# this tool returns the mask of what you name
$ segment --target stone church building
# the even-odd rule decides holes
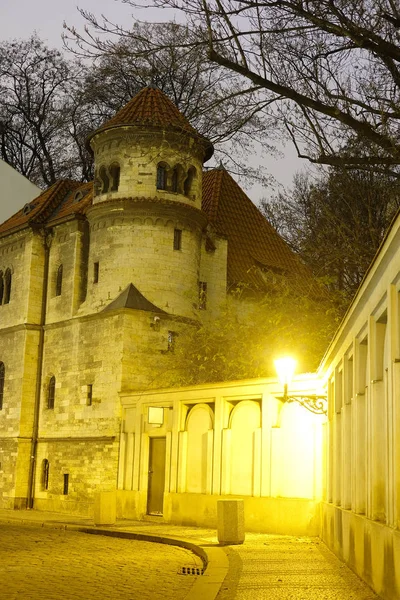
[[[0,226],[0,506],[8,508],[30,507],[90,513],[95,491],[117,488],[121,462],[122,394],[145,389],[156,380],[174,346],[179,332],[197,319],[200,311],[213,317],[230,288],[240,282],[258,287],[263,284],[263,268],[286,272],[299,270],[299,261],[224,168],[203,171],[203,164],[214,154],[210,141],[199,135],[171,101],[158,89],[145,88],[112,118],[91,135],[88,141],[95,160],[95,182],[84,184],[69,180],[58,181]]]
[[[88,142],[95,159],[95,183],[58,181],[0,226],[0,508],[37,508],[92,516],[95,493],[114,492],[118,516],[216,527],[216,507],[218,498],[244,498],[246,530],[297,535],[317,535],[386,600],[399,600],[400,588],[400,214],[396,217],[323,359],[317,373],[295,376],[287,397],[276,379],[227,382],[176,389],[157,389],[158,376],[166,367],[182,330],[197,322],[200,313],[212,320],[228,292],[240,283],[255,288],[265,287],[264,270],[296,274],[302,267],[298,260],[225,169],[204,170],[203,164],[212,156],[212,144],[200,136],[165,95],[157,89],[145,88],[111,119],[91,135]],[[317,396],[324,398],[319,414],[308,411],[300,404]]]

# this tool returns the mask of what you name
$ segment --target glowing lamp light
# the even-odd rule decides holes
[[[327,415],[327,398],[325,393],[313,394],[288,394],[288,388],[293,378],[297,362],[294,358],[288,357],[282,357],[274,361],[275,366],[279,382],[282,384],[284,392],[282,397],[277,398],[281,401],[286,402],[296,402],[314,414]]]
[[[278,377],[279,381],[284,387],[284,394],[285,398],[287,397],[288,387],[291,382],[293,378],[297,362],[294,358],[290,357],[283,357],[275,360],[274,362]]]

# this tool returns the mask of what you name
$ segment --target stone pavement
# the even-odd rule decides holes
[[[129,600],[136,597],[145,600],[184,600],[195,582],[195,578],[177,574],[183,566],[191,569],[202,568],[202,561],[187,549],[150,542],[90,535],[75,531],[40,527],[36,524],[0,523],[0,599],[5,600],[81,600],[108,599]]]
[[[89,556],[94,553],[96,565],[102,564],[106,575],[112,567],[116,574],[111,595],[102,595],[105,590],[104,583],[97,586],[96,595],[73,595],[69,595],[69,588],[54,598],[75,599],[108,598],[126,600],[133,600],[137,598],[187,600],[265,600],[379,600],[378,596],[338,559],[327,548],[318,538],[297,537],[247,533],[245,544],[238,546],[219,547],[215,530],[171,525],[157,522],[156,518],[152,521],[120,521],[113,527],[94,527],[91,520],[72,516],[34,511],[12,511],[0,510],[0,528],[7,522],[29,524],[44,527],[47,531],[57,529],[77,536],[74,552],[79,558],[84,580],[93,576],[85,573],[87,553],[81,550],[82,538],[105,539],[107,544],[124,542],[123,550],[111,549],[107,551],[106,557],[113,553],[118,556],[123,555],[123,562],[109,565],[101,550],[96,561],[96,552],[88,550]],[[13,600],[19,598],[38,600],[53,600],[53,596],[3,595],[3,571],[0,559],[0,600]],[[200,568],[202,558],[206,568],[202,576],[185,576],[176,574],[182,566]],[[149,541],[168,544],[165,548],[171,549],[170,543],[180,545],[172,554],[160,552],[158,545],[147,548]],[[120,595],[115,586],[120,579],[124,580],[125,595]],[[83,531],[102,534],[97,536],[82,535]],[[127,537],[131,539],[118,539],[113,536]],[[96,582],[96,568],[94,568],[94,579]],[[150,581],[152,572],[156,578]]]

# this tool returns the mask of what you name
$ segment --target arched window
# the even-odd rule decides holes
[[[44,459],[42,463],[42,487],[43,491],[48,489],[49,477],[49,463],[48,459]]]
[[[102,183],[102,186],[101,193],[105,193],[108,192],[109,188],[109,179],[106,168],[102,166],[99,171],[99,176]]]
[[[167,170],[165,165],[159,164],[157,167],[157,178],[156,185],[158,190],[165,190],[166,188],[167,174]]]
[[[109,170],[111,178],[111,187],[110,191],[118,191],[120,180],[120,166],[115,163],[110,166]]]
[[[193,184],[193,182],[196,176],[196,170],[194,167],[190,167],[186,178],[184,182],[184,194],[185,196],[189,196],[192,190]]]
[[[0,410],[2,409],[3,405],[4,381],[5,381],[5,366],[3,362],[0,362]]]
[[[60,297],[62,290],[63,268],[63,267],[62,263],[58,268],[57,271],[56,278],[55,295]]]
[[[11,271],[10,269],[6,269],[4,277],[4,287],[3,304],[7,304],[10,302],[11,292],[12,278]]]
[[[4,280],[3,273],[4,272],[0,271],[0,305],[2,304],[4,292]]]
[[[48,387],[47,402],[47,408],[50,409],[54,409],[55,397],[55,391],[56,381],[55,376],[52,376],[49,381]]]

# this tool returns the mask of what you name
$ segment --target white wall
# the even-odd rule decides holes
[[[0,223],[3,222],[21,209],[25,204],[38,196],[43,191],[2,160],[0,158]]]

